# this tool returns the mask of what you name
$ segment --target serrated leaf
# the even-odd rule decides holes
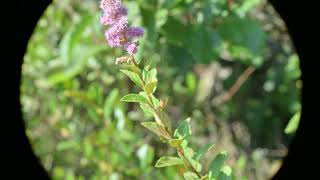
[[[165,131],[164,127],[160,126],[158,123],[154,122],[144,122],[142,123],[141,124],[141,125],[148,129],[159,136],[160,138],[169,139],[171,138],[167,136]]]
[[[192,172],[187,172],[183,174],[184,179],[187,180],[200,180],[196,174]]]
[[[131,71],[125,70],[119,70],[126,75],[128,77],[138,86],[142,88],[143,88],[143,83],[140,77],[137,73]]]
[[[178,165],[182,165],[184,164],[182,160],[181,159],[176,157],[172,157],[164,156],[165,157],[161,157],[157,162],[155,166],[155,167],[159,168],[162,167],[173,166]]]
[[[155,92],[157,85],[157,81],[153,81],[153,82],[146,84],[144,89],[146,93],[151,94]]]
[[[206,153],[211,150],[214,146],[214,144],[210,143],[208,144],[207,144],[200,149],[196,154],[196,157],[195,158],[197,161],[200,160],[201,157]]]
[[[187,118],[187,119],[181,122],[176,130],[175,129],[174,136],[176,138],[180,138],[184,136],[185,136],[187,140],[191,134],[192,134],[190,122],[190,118]]]
[[[285,133],[288,134],[290,134],[295,133],[299,125],[301,115],[301,111],[300,111],[296,113],[290,120],[285,129]]]
[[[121,101],[126,102],[130,102],[143,103],[148,104],[148,100],[144,97],[140,95],[136,94],[129,94],[121,98]]]
[[[221,152],[220,152],[210,164],[209,167],[209,179],[213,178],[217,178],[221,169],[221,168],[223,165],[225,161],[227,156],[227,152],[225,151]]]

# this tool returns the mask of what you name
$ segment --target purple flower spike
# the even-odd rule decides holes
[[[111,14],[107,12],[104,12],[104,13],[101,18],[100,20],[101,24],[106,25],[113,25],[117,23],[121,18],[127,16],[128,13],[126,8],[125,7],[121,7],[121,8],[117,10],[114,14]]]
[[[109,13],[116,12],[120,7],[121,9],[122,5],[121,0],[101,0],[100,4],[100,8],[104,11]]]
[[[144,34],[144,29],[139,27],[128,27],[128,21],[127,17],[128,13],[127,9],[122,4],[121,0],[101,0],[100,7],[104,12],[100,20],[101,24],[105,25],[109,25],[112,27],[107,31],[105,32],[105,36],[107,41],[111,47],[121,47],[125,49],[130,55],[136,54],[138,50],[138,44],[133,42],[132,43],[132,39],[137,38],[141,38]]]
[[[127,40],[125,35],[127,31],[128,27],[128,22],[126,17],[123,17],[112,27],[105,33],[106,38],[108,42],[111,47],[120,47],[127,43]]]
[[[138,45],[135,43],[130,42],[130,43],[127,44],[126,47],[127,52],[131,55],[136,54],[138,50]]]
[[[139,27],[131,27],[133,28],[129,28],[127,32],[127,36],[130,38],[142,37],[144,34],[144,29]]]

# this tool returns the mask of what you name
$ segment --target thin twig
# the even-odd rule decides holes
[[[233,97],[239,90],[242,86],[252,74],[256,69],[252,66],[250,66],[242,73],[236,82],[228,91],[228,92],[223,94],[217,98],[215,99],[217,100],[215,106],[218,106],[232,99]]]

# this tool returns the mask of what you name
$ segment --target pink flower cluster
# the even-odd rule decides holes
[[[127,52],[131,55],[137,53],[138,49],[138,44],[135,42],[133,42],[133,39],[142,37],[144,34],[144,29],[139,27],[129,27],[128,23],[128,19],[127,17],[128,13],[127,8],[123,6],[121,0],[101,0],[100,7],[104,12],[100,20],[101,24],[111,26],[110,29],[105,32],[105,36],[108,42],[111,47],[121,47],[125,48]]]

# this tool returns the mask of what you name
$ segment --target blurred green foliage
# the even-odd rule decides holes
[[[302,85],[300,80],[299,59],[294,50],[284,25],[272,8],[263,0],[139,0],[125,2],[129,10],[129,21],[134,25],[143,25],[146,29],[146,35],[140,42],[140,52],[135,59],[150,62],[152,67],[157,65],[159,81],[157,93],[160,97],[169,97],[169,114],[174,121],[172,126],[176,127],[178,121],[190,116],[195,138],[191,139],[191,146],[209,148],[208,143],[214,143],[217,150],[207,153],[204,158],[205,170],[215,165],[206,164],[206,160],[214,156],[219,150],[226,149],[229,155],[227,160],[235,173],[236,179],[265,179],[275,173],[279,166],[294,132],[298,126],[299,120],[296,114],[300,112],[299,91]],[[114,64],[116,58],[124,53],[118,49],[110,49],[104,40],[103,33],[104,28],[98,23],[101,12],[98,8],[99,2],[95,0],[56,0],[47,10],[39,23],[29,44],[23,67],[23,81],[21,87],[21,97],[28,135],[31,139],[34,150],[54,179],[80,180],[85,179],[98,180],[109,179],[180,179],[179,170],[173,168],[155,169],[155,160],[163,155],[174,154],[173,149],[169,149],[141,126],[139,122],[148,120],[136,105],[120,103],[120,97],[136,89],[118,69]],[[220,95],[226,93],[248,67],[254,67],[255,71],[246,81],[230,101],[217,105]],[[287,131],[289,136],[284,131],[291,117],[294,119]],[[226,167],[224,171],[227,176],[230,170]]]

